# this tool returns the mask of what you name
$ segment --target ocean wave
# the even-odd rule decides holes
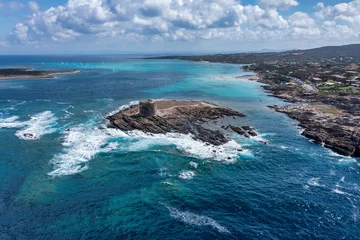
[[[6,112],[17,110],[16,107],[27,103],[26,101],[22,101],[22,102],[17,103],[9,107],[3,108],[0,109],[0,112],[3,112],[8,113]],[[8,102],[12,102],[10,99]]]
[[[189,162],[190,166],[196,169],[198,168],[198,163],[194,162],[190,162],[190,164]]]
[[[117,142],[107,142],[112,137],[124,136],[122,132],[110,129],[103,129],[95,128],[90,125],[85,124],[66,130],[62,145],[65,147],[62,152],[55,155],[51,161],[54,170],[48,173],[49,176],[54,177],[64,176],[76,174],[84,171],[88,169],[87,163],[97,154],[101,152],[109,152],[119,147]]]
[[[312,178],[310,179],[309,179],[307,183],[309,184],[307,185],[318,187],[322,187],[326,186],[319,183],[320,178]]]
[[[67,119],[74,115],[75,114],[69,111],[70,109],[74,109],[75,107],[71,105],[69,105],[69,106],[63,109],[62,111],[65,113],[64,118]]]
[[[54,170],[47,174],[53,177],[70,175],[82,172],[88,169],[88,162],[94,158],[99,153],[110,152],[114,150],[128,152],[135,152],[147,150],[155,147],[174,145],[179,151],[196,158],[214,160],[229,163],[235,162],[239,156],[239,151],[241,147],[237,142],[232,141],[220,146],[216,146],[205,143],[201,141],[194,140],[190,135],[176,133],[160,134],[150,134],[135,130],[126,133],[122,131],[105,127],[103,128],[94,127],[97,123],[89,123],[76,126],[65,131],[62,144],[64,148],[61,152],[55,155],[51,161]],[[193,176],[182,174],[179,177],[188,178]],[[247,154],[245,150],[241,154]],[[195,167],[194,163],[192,166]]]
[[[214,229],[221,233],[225,233],[229,234],[230,232],[228,229],[222,226],[216,221],[213,219],[209,217],[195,214],[188,211],[181,211],[173,207],[168,206],[164,206],[169,210],[170,214],[170,216],[187,224],[197,226],[210,226]]]
[[[110,116],[115,114],[120,111],[126,110],[130,108],[135,105],[139,104],[139,101],[132,101],[127,104],[125,104],[119,107],[118,109],[107,114],[107,116]]]
[[[19,116],[14,116],[4,119],[0,119],[0,128],[21,128],[14,134],[19,138],[25,140],[35,140],[39,139],[44,135],[52,133],[56,131],[57,119],[54,114],[50,111],[46,111],[41,113],[36,114],[30,117],[30,120],[22,122],[18,121]]]
[[[186,180],[192,179],[195,175],[195,172],[193,171],[185,171],[185,170],[181,172],[180,171],[179,178]]]
[[[189,135],[177,133],[157,134],[148,134],[141,131],[136,130],[127,133],[129,137],[137,139],[137,141],[130,143],[130,146],[126,147],[131,151],[139,151],[147,149],[150,147],[155,145],[158,146],[175,145],[178,150],[185,153],[197,158],[204,159],[210,159],[225,162],[232,163],[236,161],[238,157],[239,153],[239,149],[241,149],[241,145],[234,141],[229,141],[229,142],[219,146],[215,146],[198,140],[194,140],[190,134]]]

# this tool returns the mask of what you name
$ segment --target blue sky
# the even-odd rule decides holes
[[[265,49],[283,49],[308,48],[329,45],[340,45],[360,42],[360,0],[328,0],[324,1],[310,0],[147,0],[41,0],[34,1],[16,0],[0,0],[0,54],[51,54],[122,53],[145,53],[234,52],[251,51]]]

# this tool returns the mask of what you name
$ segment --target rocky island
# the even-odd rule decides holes
[[[57,75],[72,74],[76,74],[81,72],[79,70],[63,71],[42,71],[26,68],[8,68],[6,69],[0,69],[0,80],[21,79],[45,78],[53,78]]]
[[[217,121],[224,120],[222,123],[226,122],[226,118],[230,118],[239,122],[237,118],[246,117],[242,113],[206,102],[165,100],[157,101],[147,100],[140,103],[108,117],[109,122],[108,127],[115,128],[125,131],[139,130],[147,133],[156,134],[164,134],[172,132],[186,134],[190,134],[194,139],[203,141],[203,142],[217,146],[227,143],[230,139],[228,134],[232,133],[236,133],[249,138],[257,135],[255,129],[249,126],[245,126],[239,127],[231,125],[225,125],[219,126]]]

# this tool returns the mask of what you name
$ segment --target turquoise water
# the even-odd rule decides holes
[[[0,239],[286,239],[357,239],[359,235],[360,160],[336,155],[301,136],[295,122],[284,115],[270,110],[267,105],[282,103],[277,99],[267,96],[258,83],[242,80],[235,80],[235,76],[244,75],[239,65],[224,64],[194,63],[183,61],[162,61],[128,60],[120,57],[98,56],[79,57],[43,56],[0,57],[0,67],[25,66],[40,69],[81,69],[81,74],[59,76],[55,79],[41,79],[0,81],[0,178],[1,182],[0,205]],[[234,135],[231,143],[218,147],[216,155],[212,147],[193,140],[188,136],[175,134],[149,136],[140,132],[125,133],[103,128],[106,124],[106,116],[122,107],[147,98],[164,99],[205,100],[241,111],[247,115],[237,125],[252,125],[261,133],[261,137],[250,140]],[[270,141],[270,145],[261,144],[261,140]],[[236,152],[239,147],[246,149],[243,153]],[[237,160],[227,160],[230,155]]]

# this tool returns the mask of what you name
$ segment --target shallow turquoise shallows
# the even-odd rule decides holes
[[[360,235],[360,160],[339,156],[301,136],[297,123],[286,116],[269,109],[267,105],[282,104],[280,100],[267,96],[259,83],[235,78],[249,73],[242,72],[240,65],[201,63],[171,60],[130,60],[123,57],[109,56],[9,56],[0,58],[0,67],[28,67],[38,69],[80,69],[82,73],[75,75],[61,75],[54,79],[0,80],[0,239],[227,239],[358,239]],[[150,135],[135,131],[127,134],[120,131],[106,129],[106,115],[142,99],[162,99],[205,100],[243,112],[248,116],[233,124],[253,125],[261,135],[250,140],[234,135],[232,142],[215,148],[193,140],[190,136],[178,134]],[[270,141],[270,145],[263,145],[262,140]],[[240,153],[236,150],[240,147],[246,150]]]

